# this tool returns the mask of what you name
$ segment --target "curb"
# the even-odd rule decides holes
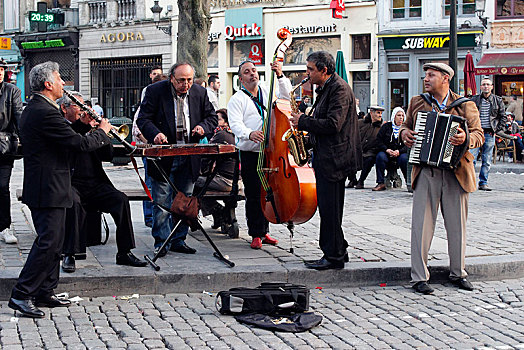
[[[410,279],[410,266],[409,262],[387,263],[359,262],[347,264],[344,270],[317,271],[305,269],[302,264],[297,262],[275,267],[236,267],[232,269],[225,268],[212,273],[177,273],[168,270],[156,272],[152,269],[150,275],[128,271],[123,274],[121,269],[116,268],[94,269],[84,269],[70,276],[62,276],[56,292],[68,292],[70,296],[93,297],[113,295],[186,293],[194,292],[228,290],[229,288],[242,286],[255,287],[266,281],[285,281],[298,284],[304,284],[308,287],[338,288],[349,287],[372,286],[384,283],[391,285],[408,284]],[[524,253],[506,256],[488,257],[476,257],[466,259],[466,268],[472,281],[513,279],[524,277]],[[7,270],[0,282],[0,300],[7,300],[18,276],[16,270]],[[439,264],[430,264],[431,283],[448,281],[448,261],[439,261]]]

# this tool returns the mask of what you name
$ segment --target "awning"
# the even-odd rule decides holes
[[[524,74],[524,53],[494,53],[490,54],[484,54],[481,59],[477,64],[475,71],[475,75],[494,75],[498,74],[507,75],[513,75]]]

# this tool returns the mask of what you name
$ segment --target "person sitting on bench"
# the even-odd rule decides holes
[[[72,173],[73,207],[66,210],[66,233],[62,252],[63,254],[62,269],[66,272],[74,272],[76,267],[74,255],[82,249],[81,244],[86,241],[85,235],[86,211],[97,211],[110,213],[116,225],[116,240],[118,251],[115,262],[119,265],[126,265],[136,267],[142,267],[148,265],[145,261],[138,259],[131,251],[135,246],[129,201],[126,195],[115,188],[103,169],[101,161],[111,161],[113,154],[113,145],[109,144],[95,151],[77,153]],[[74,130],[81,134],[87,134],[96,123],[65,95],[57,101],[67,121],[71,123]],[[77,92],[72,92],[82,103],[83,97]]]
[[[235,159],[231,157],[222,157],[217,159],[216,165],[216,174],[209,183],[207,190],[213,190],[217,191],[230,192],[233,184],[234,170],[236,163]],[[219,144],[230,144],[235,145],[235,137],[228,125],[227,109],[220,109],[216,111],[218,118],[218,126],[215,130],[213,136],[209,142]],[[211,228],[216,229],[220,227],[224,216],[224,206],[219,203],[216,199],[203,197],[201,203],[202,216],[213,215],[213,224]],[[205,176],[200,176],[195,183],[195,193],[198,193],[205,185],[207,178],[207,174],[211,173],[213,164],[213,159],[203,158],[201,172]]]

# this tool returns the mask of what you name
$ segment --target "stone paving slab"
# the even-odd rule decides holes
[[[187,243],[198,250],[197,254],[190,256],[172,253],[158,260],[161,270],[157,273],[151,268],[132,268],[115,265],[116,248],[112,220],[107,216],[111,229],[111,235],[107,245],[89,247],[87,259],[77,261],[77,271],[72,274],[61,273],[60,290],[70,290],[91,296],[139,292],[161,293],[199,291],[239,285],[255,285],[264,280],[286,280],[303,283],[313,287],[320,282],[328,286],[352,286],[377,284],[381,282],[404,283],[409,280],[411,196],[404,188],[378,192],[370,191],[374,184],[374,171],[366,181],[364,190],[347,189],[344,213],[343,228],[349,244],[350,262],[344,270],[319,272],[304,269],[303,260],[319,258],[318,238],[319,220],[318,213],[307,223],[296,227],[293,243],[294,253],[288,253],[291,246],[287,229],[282,225],[271,225],[271,234],[280,240],[279,246],[265,246],[260,250],[251,250],[246,230],[243,201],[239,203],[237,213],[240,229],[240,239],[232,239],[210,228],[211,221],[204,217],[203,224],[217,245],[236,265],[232,270],[212,256],[213,250],[200,232],[194,232],[188,238]],[[524,203],[524,192],[519,189],[524,183],[524,164],[499,163],[492,167],[489,184],[495,190],[491,192],[478,191],[470,195],[467,248],[467,268],[473,279],[494,279],[518,277],[524,274],[524,229],[524,218],[521,214]],[[13,228],[19,240],[17,245],[0,244],[0,300],[8,297],[10,289],[23,265],[35,236],[29,210],[14,198],[14,191],[22,186],[23,163],[16,160],[11,183]],[[447,242],[442,217],[438,218],[429,262],[435,280],[445,279],[447,262]],[[153,241],[149,229],[143,223],[141,202],[131,202],[137,248],[133,251],[139,256],[152,253]],[[139,188],[139,181],[130,166],[115,166],[108,164],[104,169],[118,188]]]

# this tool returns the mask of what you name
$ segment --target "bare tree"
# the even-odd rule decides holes
[[[178,6],[179,10],[178,31],[177,54],[177,62],[185,61],[191,63],[195,69],[195,76],[207,80],[207,67],[208,35],[211,22],[210,15],[210,0],[178,0]]]

